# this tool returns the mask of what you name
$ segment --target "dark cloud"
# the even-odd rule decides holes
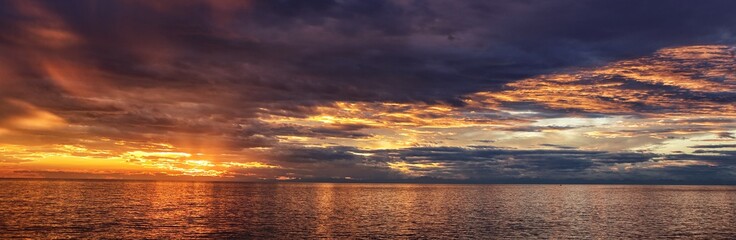
[[[701,148],[706,149],[723,148],[736,148],[736,144],[717,144],[715,145],[698,145],[690,146],[690,148]]]
[[[260,135],[272,137],[283,136],[297,136],[317,138],[363,138],[371,136],[368,134],[357,132],[360,130],[373,128],[371,126],[360,124],[333,124],[317,127],[310,127],[293,124],[271,124],[261,121],[251,121],[242,125],[243,127],[240,132],[244,136]]]
[[[735,135],[729,132],[720,132],[722,133],[718,133],[719,138],[735,139],[736,137],[736,136],[733,136]]]
[[[736,163],[732,160],[736,158],[736,151],[716,150],[705,150],[701,149],[693,152],[693,154],[672,154],[663,156],[663,160],[676,160],[674,161],[683,160],[693,160],[704,161],[716,164],[715,168],[721,168],[724,170],[734,170],[736,167]]]
[[[125,88],[143,87],[196,88],[203,94],[217,90],[213,83],[230,84],[242,93],[239,97],[251,103],[255,101],[288,100],[298,102],[309,100],[343,100],[454,101],[462,94],[562,68],[642,55],[664,47],[696,43],[700,44],[730,42],[736,19],[726,10],[734,7],[730,1],[708,1],[696,4],[685,4],[675,1],[657,1],[653,2],[627,1],[608,3],[597,1],[530,1],[526,2],[508,1],[492,2],[472,1],[449,5],[440,1],[372,1],[368,3],[360,1],[255,1],[251,5],[224,9],[209,1],[151,4],[137,1],[73,2],[42,1],[35,4],[60,21],[70,33],[77,35],[84,43],[77,45],[71,59],[112,74],[108,81]],[[12,11],[17,4],[6,3],[8,14],[3,14],[8,29],[22,31],[17,26],[33,20]],[[5,46],[28,44],[20,41]],[[454,42],[447,39],[448,35],[454,36]]]
[[[552,144],[540,144],[540,146],[556,148],[561,149],[577,149],[577,147],[566,146],[562,145]]]
[[[362,159],[360,156],[349,152],[351,151],[358,152],[363,152],[358,149],[353,147],[339,146],[341,147],[316,148],[286,147],[269,151],[264,155],[269,157],[268,158],[276,161],[285,162],[308,163],[341,161],[345,162],[356,161]]]
[[[547,131],[566,130],[585,127],[587,126],[557,126],[551,125],[553,126],[529,126],[511,127],[502,129],[500,129],[504,131],[525,132],[538,132]]]
[[[549,150],[541,149],[523,150],[498,148],[489,146],[463,147],[421,147],[392,150],[364,150],[348,147],[306,148],[293,148],[265,153],[285,166],[304,166],[304,164],[317,164],[321,167],[332,168],[339,166],[362,169],[370,174],[361,174],[360,181],[448,181],[481,182],[594,182],[603,183],[607,182],[636,183],[648,182],[709,183],[724,183],[733,182],[732,176],[736,175],[736,168],[731,160],[735,156],[733,152],[723,152],[719,155],[674,154],[664,155],[641,152],[613,152],[564,149]],[[396,174],[397,170],[387,167],[392,163],[406,163],[400,167],[416,175],[407,175]],[[629,164],[650,164],[657,167],[632,168],[628,171],[618,166],[633,166]],[[685,163],[695,160],[719,164],[708,166],[702,162],[692,165],[679,165],[678,161]],[[319,177],[331,176],[336,177],[350,176],[343,172],[338,171],[328,173]],[[425,165],[431,163],[439,163],[439,165]],[[702,173],[719,175],[698,175]],[[309,176],[300,180],[310,180]]]

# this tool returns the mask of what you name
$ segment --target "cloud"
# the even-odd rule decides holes
[[[690,146],[690,148],[702,148],[706,149],[723,148],[736,148],[736,144],[719,144],[717,145],[698,145]]]
[[[376,175],[361,175],[360,181],[413,181],[410,179],[432,179],[436,181],[499,182],[642,182],[650,181],[701,182],[732,182],[729,178],[735,174],[732,163],[727,162],[733,155],[712,156],[685,154],[664,155],[639,152],[613,152],[566,149],[532,149],[526,150],[497,148],[489,146],[469,147],[424,147],[390,150],[364,150],[346,147],[308,148],[292,148],[286,151],[269,152],[285,166],[305,166],[302,164],[317,164],[321,167],[332,168],[336,166],[351,166],[351,168],[362,168]],[[348,172],[327,172],[317,177],[343,177]],[[719,176],[697,177],[701,172],[719,173]],[[302,180],[314,179],[302,175]]]
[[[666,114],[673,112],[699,114],[725,113],[731,106],[726,104],[735,98],[734,92],[736,77],[731,73],[734,51],[732,47],[724,46],[693,46],[660,50],[654,56],[616,62],[600,68],[569,73],[546,75],[519,81],[509,84],[509,89],[501,92],[482,92],[470,96],[474,101],[488,103],[499,102],[509,108],[519,108],[518,103],[528,103],[528,108],[538,111],[644,115]],[[709,122],[730,123],[732,118],[716,117]],[[708,123],[708,119],[691,119],[692,123]]]
[[[562,149],[576,149],[576,147],[572,147],[568,146],[553,144],[540,144],[540,146],[555,148]]]
[[[472,1],[451,6],[439,1],[419,1],[404,3],[389,1],[362,3],[358,1],[318,1],[314,3],[255,1],[247,6],[224,9],[209,1],[195,1],[176,4],[146,4],[139,1],[95,3],[83,1],[70,4],[51,1],[30,2],[17,1],[5,11],[22,11],[44,22],[56,22],[55,27],[83,40],[78,43],[26,61],[48,62],[56,68],[65,68],[63,72],[37,72],[54,76],[53,80],[72,91],[85,92],[84,85],[72,76],[98,78],[105,76],[105,84],[126,88],[197,88],[204,93],[217,90],[220,83],[247,93],[236,97],[253,105],[274,100],[287,100],[292,102],[334,100],[437,101],[455,102],[463,94],[515,80],[568,67],[648,54],[660,48],[691,43],[721,43],[733,39],[723,37],[733,30],[733,20],[725,10],[732,6],[726,2],[709,2],[686,8],[673,2],[641,3],[636,1],[607,4],[593,2],[577,3],[562,0],[553,4],[537,1],[522,3],[506,1],[490,3]],[[612,10],[624,7],[635,9],[665,9],[653,16],[651,11],[633,12],[624,15]],[[24,18],[8,18],[8,25],[25,24]],[[9,47],[28,43],[23,38],[5,43]],[[214,18],[221,14],[232,19],[223,23]],[[77,66],[93,66],[92,71],[82,70]],[[68,55],[66,60],[55,59],[61,54]],[[33,5],[34,12],[26,9],[25,5]],[[455,40],[447,40],[449,35],[455,36]]]
[[[19,163],[30,162],[30,160],[23,159],[12,157],[0,157],[0,164],[15,164]]]
[[[64,119],[50,112],[46,111],[26,102],[15,99],[0,99],[0,128],[15,130],[29,131],[40,130],[45,130],[62,127],[66,124]]]
[[[719,138],[734,139],[736,138],[733,133],[727,132],[721,132],[719,133],[718,134]]]
[[[684,2],[676,1],[466,1],[457,3],[429,0],[403,1],[221,1],[191,0],[171,2],[131,1],[27,1],[0,2],[0,143],[5,163],[26,159],[51,165],[43,176],[85,176],[89,172],[57,171],[49,159],[115,159],[147,170],[133,174],[101,172],[109,177],[139,177],[161,169],[168,174],[226,175],[237,178],[310,178],[403,179],[407,178],[472,179],[604,179],[625,176],[653,179],[660,175],[673,180],[679,168],[705,172],[698,166],[718,162],[717,173],[728,177],[727,152],[703,152],[719,148],[694,145],[707,136],[723,142],[733,138],[736,79],[733,73],[736,22],[731,1]],[[126,159],[130,152],[181,152],[190,157],[145,162],[146,158]],[[676,139],[686,141],[677,146],[694,146],[693,154],[666,152]],[[242,169],[231,162],[271,164],[280,168]],[[659,147],[666,150],[654,153],[636,151]],[[203,160],[215,167],[196,166]],[[474,146],[491,143],[496,147]]]

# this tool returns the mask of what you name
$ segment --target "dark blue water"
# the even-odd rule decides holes
[[[295,239],[308,238],[596,238],[736,238],[736,187],[716,186],[628,186],[606,185],[441,185],[419,184],[325,184],[299,183],[277,184],[179,182],[0,180],[0,238],[128,238],[277,238]]]

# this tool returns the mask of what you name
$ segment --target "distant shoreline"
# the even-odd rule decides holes
[[[322,183],[329,184],[395,184],[448,185],[613,185],[640,185],[645,186],[649,185],[656,186],[665,186],[669,185],[676,186],[736,186],[736,182],[731,183],[709,182],[692,182],[694,183],[665,181],[657,182],[636,182],[632,181],[610,182],[600,182],[590,181],[586,182],[582,181],[578,182],[536,182],[530,181],[526,182],[522,181],[513,182],[509,181],[500,181],[496,182],[490,181],[485,182],[481,181],[459,181],[445,180],[429,181],[395,180],[377,181],[345,180],[338,181],[316,180],[268,180],[256,181],[234,180],[217,180],[203,179],[199,180],[193,179],[113,179],[91,178],[12,178],[0,177],[0,181],[61,181],[84,182],[180,182],[203,183],[240,183],[263,184],[306,183],[318,184]]]

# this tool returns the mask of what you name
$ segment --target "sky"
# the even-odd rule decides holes
[[[431,0],[294,0],[68,1],[0,0],[0,177],[248,181],[471,182],[494,183],[651,183],[736,184],[736,1],[623,0],[617,1],[563,0],[453,1]]]

